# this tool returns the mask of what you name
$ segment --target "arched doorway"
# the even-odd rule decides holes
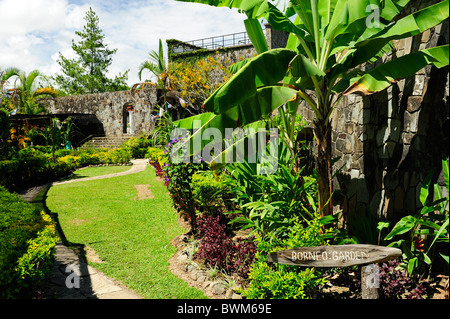
[[[123,134],[128,134],[133,135],[134,133],[134,118],[133,120],[134,107],[131,102],[129,102],[124,104],[123,109]]]

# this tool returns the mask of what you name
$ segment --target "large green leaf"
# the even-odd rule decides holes
[[[434,173],[434,172],[432,169],[427,175],[424,180],[420,191],[420,201],[424,207],[425,205],[426,207],[426,203],[429,193],[429,188],[431,183],[431,179]]]
[[[308,32],[311,34],[314,34],[313,19],[311,7],[311,1],[309,0],[301,0],[299,1],[291,2],[290,5],[295,11]]]
[[[449,164],[448,160],[444,154],[442,156],[442,166],[444,177],[445,182],[447,190],[448,192],[450,189],[450,185],[449,187],[450,182],[449,173]]]
[[[268,51],[268,48],[266,40],[260,23],[259,20],[255,19],[246,19],[244,22],[245,27],[248,35],[254,47],[258,54]]]
[[[217,7],[225,7],[234,8],[248,12],[251,16],[251,18],[258,18],[260,17],[258,13],[261,11],[263,12],[267,7],[267,0],[175,0],[181,2],[188,2],[195,3],[204,4]]]
[[[296,52],[286,49],[274,49],[263,53],[251,59],[224,84],[209,97],[205,102],[205,108],[217,114],[222,113],[235,106],[243,103],[255,94],[258,87],[276,84],[284,78],[290,61],[296,56]]]
[[[355,42],[354,47],[357,49],[351,57],[347,64],[348,68],[355,67],[366,62],[376,55],[384,47],[392,40],[401,39],[417,35],[445,21],[449,16],[449,1],[446,0],[413,13],[401,19],[378,32],[372,33],[367,38],[367,33]]]
[[[386,20],[386,21],[390,21],[395,18],[398,14],[400,14],[402,10],[410,1],[411,0],[385,0],[384,2],[384,6],[382,9],[380,17]]]
[[[279,107],[285,104],[290,100],[296,98],[297,91],[288,87],[278,86],[268,86],[256,90],[255,94],[240,104],[230,108],[221,114],[205,113],[173,122],[176,128],[182,128],[191,131],[191,138],[184,143],[190,143],[194,140],[200,141],[201,151],[205,145],[210,144],[210,140],[202,139],[203,133],[210,128],[216,128],[224,139],[226,134],[226,129],[232,129],[245,126],[258,121],[270,114]]]
[[[322,70],[321,70],[312,62],[306,57],[304,55],[300,54],[299,54],[291,61],[290,66],[291,72],[294,77],[316,76],[320,78],[326,75],[325,74]]]
[[[359,93],[363,95],[368,95],[382,90],[399,80],[413,75],[428,64],[432,64],[439,68],[448,65],[449,61],[449,45],[444,45],[412,53],[396,59],[382,65],[376,68],[360,77],[344,91],[344,95],[355,93]]]
[[[325,39],[334,39],[337,35],[347,32],[350,32],[346,29],[356,21],[360,20],[364,23],[366,18],[373,12],[367,8],[371,6],[381,8],[382,0],[338,0],[336,4],[325,35]]]
[[[393,238],[395,236],[403,234],[409,231],[416,225],[417,221],[417,217],[410,215],[403,217],[394,227],[390,233],[385,237],[385,240],[389,240]]]

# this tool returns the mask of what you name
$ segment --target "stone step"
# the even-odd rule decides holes
[[[81,146],[80,148],[83,149],[90,149],[107,148],[111,149],[115,148],[119,148],[121,144],[125,142],[131,138],[131,136],[117,137],[112,136],[110,137],[95,137]]]

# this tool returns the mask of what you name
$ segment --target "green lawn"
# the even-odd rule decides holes
[[[89,263],[94,267],[139,293],[145,298],[159,299],[184,298],[206,298],[202,292],[189,286],[182,280],[172,274],[168,268],[168,260],[177,250],[169,244],[172,238],[187,231],[178,225],[177,216],[172,207],[171,200],[164,185],[156,179],[154,169],[149,166],[146,170],[140,173],[100,180],[65,184],[51,187],[48,192],[46,201],[48,209],[57,215],[67,241],[73,244],[82,244],[92,247],[104,263]],[[135,185],[148,184],[155,198],[140,200],[135,200],[137,193]]]
[[[104,175],[117,173],[126,171],[130,170],[131,166],[102,166],[98,167],[89,167],[77,170],[73,173],[73,176],[69,179],[76,179],[88,177],[100,176]]]

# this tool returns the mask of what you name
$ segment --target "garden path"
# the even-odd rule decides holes
[[[58,242],[56,249],[56,259],[51,272],[41,283],[38,288],[38,292],[42,294],[44,298],[51,298],[56,295],[60,299],[141,299],[142,297],[106,276],[99,271],[88,265],[85,258],[77,254],[71,249],[65,246],[62,242]],[[50,186],[89,180],[94,180],[114,177],[137,173],[145,170],[148,163],[147,159],[137,159],[131,161],[133,165],[128,171],[100,176],[76,179],[66,181],[49,183],[41,186],[33,187],[17,193],[26,201],[32,202],[36,195],[43,189]]]
[[[115,177],[117,176],[121,176],[138,173],[143,171],[145,170],[148,163],[148,159],[134,159],[136,160],[131,160],[132,165],[133,164],[129,170],[122,172],[104,175],[91,177],[87,177],[69,180],[65,181],[57,182],[53,182],[52,184],[53,186],[58,185],[77,182],[82,181],[96,180]]]

